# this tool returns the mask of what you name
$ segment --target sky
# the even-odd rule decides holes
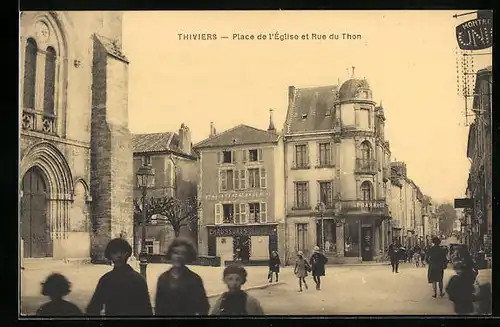
[[[269,109],[274,109],[274,122],[278,129],[283,128],[288,102],[288,86],[305,87],[337,84],[351,78],[353,69],[355,78],[366,78],[371,87],[375,102],[383,102],[386,118],[386,138],[390,143],[392,160],[403,161],[407,164],[408,176],[421,188],[422,192],[440,203],[464,196],[470,163],[466,157],[468,129],[464,111],[464,98],[457,94],[456,46],[455,26],[476,16],[452,17],[461,11],[325,11],[179,12],[144,12],[125,12],[123,20],[123,49],[129,60],[129,126],[132,133],[177,132],[182,122],[190,128],[194,144],[208,137],[211,121],[219,133],[242,123],[266,130],[269,123]],[[217,34],[217,40],[179,40],[178,34]],[[475,56],[475,70],[491,65],[491,56]],[[299,39],[269,40],[269,34],[298,35]],[[255,39],[233,39],[233,34],[253,35]],[[312,33],[327,36],[326,40],[312,40]],[[358,39],[343,39],[343,33],[362,36]],[[267,35],[267,40],[256,39],[259,34]],[[339,35],[339,39],[329,40],[331,34]],[[302,40],[303,34],[308,34],[309,39]]]

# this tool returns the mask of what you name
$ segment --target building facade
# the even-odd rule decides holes
[[[490,66],[477,72],[473,103],[473,108],[475,115],[475,119],[469,128],[469,133],[467,149],[467,156],[471,162],[466,193],[469,198],[473,199],[473,208],[467,212],[470,218],[470,222],[466,227],[471,235],[470,240],[470,247],[473,252],[483,249],[491,256],[492,218],[492,138],[491,134],[492,126],[491,122],[492,102],[492,67]]]
[[[199,224],[199,250],[202,255],[219,256],[223,262],[238,261],[268,261],[271,251],[278,251],[282,258],[284,253],[283,172],[283,149],[281,136],[277,133],[271,119],[268,131],[262,130],[245,125],[239,125],[217,135],[212,123],[209,138],[195,145],[195,149],[199,153],[200,167],[200,180],[198,193],[202,202]]]
[[[390,162],[389,144],[384,138],[384,129],[385,119],[382,107],[376,107],[367,80],[351,79],[339,86],[326,86],[310,88],[301,88],[289,87],[289,104],[284,129],[286,239],[286,261],[294,258],[299,250],[310,256],[315,245],[324,249],[331,262],[372,261],[382,254],[388,242],[390,228],[388,222],[388,166]],[[319,203],[324,204],[324,210],[319,210]]]
[[[128,122],[128,62],[121,49],[122,33],[122,13],[96,11],[76,12],[22,12],[20,16],[20,103],[20,221],[21,255],[25,258],[102,258],[104,247],[110,238],[122,236],[132,242],[132,160]]]
[[[133,135],[133,162],[134,172],[137,172],[142,165],[149,165],[155,171],[155,183],[153,188],[148,189],[146,197],[173,197],[183,201],[189,201],[197,198],[197,188],[199,180],[197,155],[192,148],[191,133],[188,127],[182,124],[178,132],[139,134]],[[148,254],[165,254],[170,243],[176,236],[171,225],[160,216],[155,216],[146,224],[146,246]],[[180,230],[180,235],[190,239],[197,245],[197,229],[196,216],[185,220]],[[139,254],[142,236],[141,217],[135,221],[135,230],[134,253]],[[142,194],[135,184],[134,191],[134,199],[140,203]]]

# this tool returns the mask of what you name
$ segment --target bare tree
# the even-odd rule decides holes
[[[181,228],[187,226],[192,230],[196,225],[198,218],[198,211],[201,206],[201,204],[196,197],[185,199],[179,199],[172,197],[160,197],[158,198],[152,197],[145,200],[146,214],[146,223],[150,223],[154,215],[156,215],[156,219],[167,223],[171,225],[174,231],[175,237],[179,237]],[[143,219],[142,216],[142,206],[139,201],[134,200],[134,219],[136,223],[141,223]]]

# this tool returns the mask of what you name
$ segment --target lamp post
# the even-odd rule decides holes
[[[137,177],[137,186],[141,191],[142,215],[142,219],[141,226],[142,230],[141,241],[141,251],[139,255],[140,274],[146,279],[147,261],[146,238],[146,208],[145,201],[147,193],[147,189],[154,186],[154,177],[155,173],[150,165],[142,165],[136,173]]]
[[[321,249],[325,250],[324,249],[324,217],[325,205],[323,202],[319,202],[316,207],[316,209],[319,213],[320,214],[321,230]]]

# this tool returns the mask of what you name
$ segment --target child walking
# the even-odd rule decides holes
[[[223,272],[223,280],[229,290],[224,293],[218,298],[211,311],[211,315],[228,316],[244,316],[248,315],[253,316],[260,315],[264,315],[264,312],[258,300],[253,297],[241,289],[241,288],[245,283],[247,279],[247,273],[244,267],[233,264],[226,267]]]
[[[71,292],[71,283],[62,274],[54,273],[47,277],[47,279],[42,284],[42,295],[50,297],[50,302],[43,304],[37,311],[36,315],[39,316],[81,316],[82,312],[76,305],[63,299],[63,298]]]
[[[113,262],[113,269],[101,277],[90,302],[86,310],[87,314],[93,316],[99,316],[103,310],[105,316],[139,316],[152,315],[152,309],[146,280],[126,262],[132,254],[132,249],[129,243],[125,240],[121,238],[115,238],[108,243],[105,250],[105,257]]]
[[[273,277],[273,273],[275,276],[275,281],[278,282],[280,267],[281,262],[278,254],[277,251],[273,251],[271,255],[271,257],[269,261],[269,269],[268,278],[270,283],[272,283]]]
[[[304,255],[302,251],[298,251],[297,256],[297,258],[294,270],[295,275],[298,277],[299,281],[299,292],[303,292],[302,285],[303,283],[305,288],[307,291],[308,287],[305,278],[308,274],[308,271],[311,271],[311,268],[308,262],[304,259]]]

